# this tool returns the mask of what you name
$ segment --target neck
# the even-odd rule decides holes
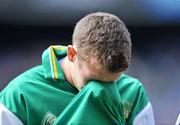
[[[66,82],[67,81],[74,86],[71,74],[70,62],[69,61],[66,56],[65,58],[61,63],[60,65],[63,71],[65,78]]]
[[[64,74],[65,78],[66,81],[75,87],[79,90],[80,90],[76,84],[75,83],[72,76],[72,71],[73,73],[72,68],[73,70],[71,62],[68,60],[68,57],[64,57],[66,58],[60,63],[62,64],[60,64]]]

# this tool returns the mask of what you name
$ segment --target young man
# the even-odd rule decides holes
[[[122,73],[129,67],[131,56],[131,42],[130,35],[124,23],[117,17],[111,14],[98,12],[87,15],[78,22],[75,27],[72,40],[73,44],[66,47],[64,46],[51,46],[46,50],[44,52],[42,56],[42,65],[33,68],[14,79],[0,94],[0,125],[20,125],[24,124],[31,125],[93,125],[141,125],[154,125],[154,119],[151,105],[148,99],[142,84],[136,79]]]

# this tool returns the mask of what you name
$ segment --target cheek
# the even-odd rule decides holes
[[[85,67],[82,69],[82,74],[85,79],[88,79],[90,77],[90,73],[88,69]]]
[[[80,79],[85,79],[88,75],[88,70],[86,66],[84,66],[83,62],[82,64],[78,64],[76,67],[76,70],[75,75],[78,75]]]
[[[93,66],[86,63],[81,62],[81,64],[80,62],[77,66],[78,70],[78,75],[79,73],[80,77],[86,81],[87,81],[91,79],[97,79],[99,76],[99,72],[94,68],[94,64]]]
[[[82,77],[87,81],[93,78],[93,75],[89,68],[87,66],[83,66],[85,67],[82,67],[81,72],[82,73]]]

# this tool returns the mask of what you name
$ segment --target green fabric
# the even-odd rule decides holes
[[[116,81],[117,87],[122,98],[121,102],[122,102],[124,113],[125,118],[126,120],[126,124],[128,125],[132,125],[133,123],[133,121],[136,115],[146,106],[148,102],[148,98],[143,86],[141,82],[138,80],[134,78],[124,74]]]
[[[98,124],[107,125],[111,125],[109,124],[118,125],[124,125],[125,123],[122,104],[121,103],[121,98],[116,85],[115,83],[102,83],[99,81],[91,81],[83,88],[81,92],[77,95],[76,96],[56,120],[55,125],[100,125]]]
[[[66,56],[67,50],[68,49],[64,46],[51,46],[43,52],[42,58],[42,62],[44,69],[45,74],[44,74],[46,79],[64,79],[64,76],[60,66],[58,62],[58,60],[59,60],[65,56]]]
[[[52,124],[54,121],[54,125],[97,125],[101,124],[106,125],[113,124],[122,125],[126,124],[128,125],[132,125],[134,117],[143,109],[148,102],[147,96],[142,85],[138,80],[127,75],[121,75],[118,80],[113,83],[103,83],[99,81],[90,81],[80,92],[70,84],[65,81],[63,73],[58,61],[59,60],[66,56],[67,48],[63,46],[51,46],[46,50],[45,50],[42,56],[42,65],[33,68],[27,71],[16,78],[10,82],[6,88],[0,93],[0,103],[4,104],[8,109],[12,112],[26,125],[37,125]]]

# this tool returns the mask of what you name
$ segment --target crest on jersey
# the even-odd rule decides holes
[[[122,102],[124,113],[125,119],[128,119],[131,111],[132,109],[132,103],[128,102],[127,100],[123,100]]]
[[[54,113],[48,112],[47,112],[44,117],[42,121],[42,125],[52,125],[56,119],[57,118],[56,115],[52,114]]]

